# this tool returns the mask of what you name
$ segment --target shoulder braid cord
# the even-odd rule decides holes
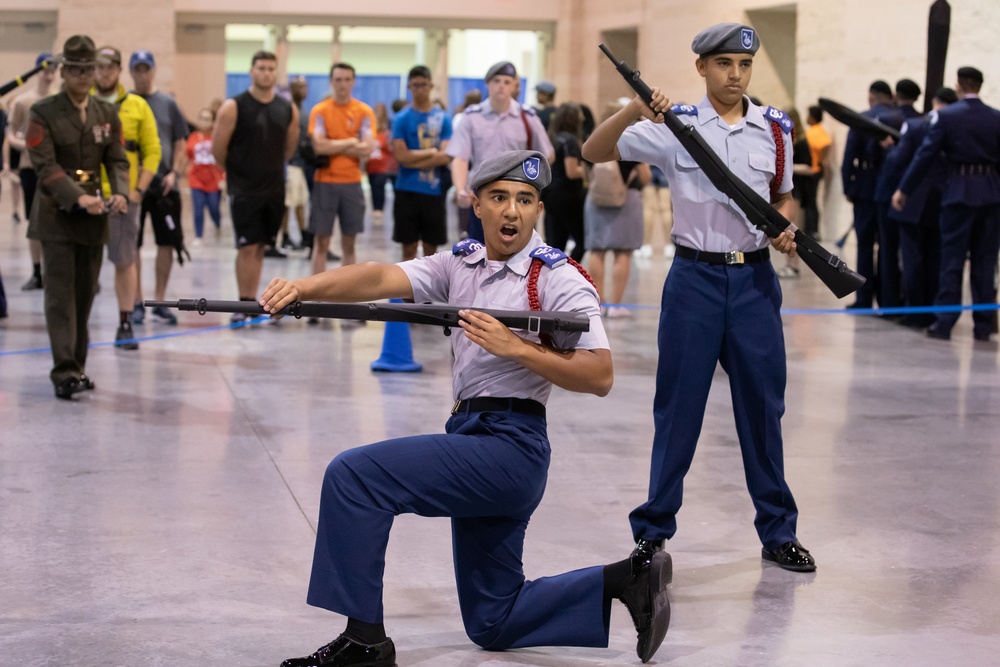
[[[770,123],[772,135],[774,139],[776,147],[776,161],[775,176],[770,185],[770,189],[772,200],[776,197],[779,189],[782,182],[785,168],[785,154],[782,128],[779,122],[771,120]],[[795,142],[795,134],[796,128],[793,127],[790,135],[793,143]]]
[[[537,257],[532,260],[532,264],[529,271],[527,288],[530,310],[535,311],[542,311],[540,298],[538,292],[538,280],[541,269],[544,264],[543,260]],[[592,279],[586,270],[577,262],[571,258],[567,258],[568,263],[576,268],[587,281],[597,289]],[[547,347],[555,349],[554,341],[549,333],[539,333],[540,342]]]

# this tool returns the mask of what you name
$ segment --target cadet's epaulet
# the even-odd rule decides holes
[[[542,245],[530,252],[529,256],[533,259],[539,259],[547,266],[551,269],[557,268],[567,262],[569,258],[563,251],[546,245]]]
[[[482,104],[478,103],[467,106],[462,113],[476,113],[481,112],[483,108]]]
[[[472,238],[467,238],[460,241],[454,245],[452,251],[454,255],[468,256],[486,247],[480,242]]]
[[[785,133],[790,134],[794,128],[794,123],[786,113],[779,109],[769,106],[762,109],[762,113],[766,119],[772,122],[778,123],[782,128]]]
[[[687,104],[675,104],[671,107],[671,111],[676,115],[688,115],[698,117],[698,109],[696,106]]]

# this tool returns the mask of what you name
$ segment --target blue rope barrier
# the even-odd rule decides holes
[[[994,311],[1000,310],[1000,304],[968,304],[958,305],[880,308],[859,308],[853,309],[841,308],[819,309],[781,309],[781,315],[831,315],[868,316],[925,314],[969,311],[973,312]],[[239,328],[259,324],[269,319],[269,316],[260,316],[238,323],[201,328],[133,339],[137,342],[146,342],[201,334],[216,331]],[[50,347],[20,350],[0,351],[0,357],[47,353],[51,351]],[[634,310],[660,310],[659,306],[636,304],[621,304],[605,303],[602,307],[616,307]],[[115,346],[115,340],[89,344],[90,349]]]

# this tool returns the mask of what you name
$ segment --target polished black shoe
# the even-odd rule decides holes
[[[930,338],[941,340],[950,340],[950,332],[944,331],[939,329],[934,326],[930,326],[926,331],[926,335]]]
[[[77,393],[83,392],[87,389],[82,382],[76,378],[69,378],[55,385],[55,397],[66,400],[72,400],[72,396]]]
[[[982,342],[988,342],[992,334],[992,330],[988,331],[974,331],[974,340]]]
[[[649,562],[641,562],[638,569],[633,569],[633,573],[619,600],[625,604],[631,616],[637,632],[637,655],[643,663],[648,662],[659,648],[668,630],[670,618],[670,606],[666,588],[672,579],[672,560],[669,554],[662,551],[652,552]]]
[[[82,385],[84,390],[90,391],[96,389],[96,385],[91,378],[84,374],[82,374],[79,380],[80,384]]]
[[[281,663],[281,667],[396,667],[395,650],[392,640],[388,638],[379,644],[369,645],[357,642],[342,634],[332,642],[322,647],[309,656],[298,658],[290,658]]]
[[[642,566],[649,564],[654,554],[662,550],[663,541],[651,541],[643,539],[639,539],[630,555],[631,565],[633,574],[639,571]]]
[[[810,554],[798,541],[790,541],[773,550],[762,548],[762,560],[773,562],[783,569],[798,572],[812,572],[816,570],[815,560]]]

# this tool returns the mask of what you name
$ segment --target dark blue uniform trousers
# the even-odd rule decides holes
[[[978,304],[996,303],[997,294],[995,276],[1000,248],[1000,205],[980,207],[971,207],[959,204],[950,204],[942,207],[941,218],[941,265],[939,290],[934,305],[961,304],[964,265],[968,256],[970,265],[970,289],[973,303]],[[982,336],[991,334],[996,311],[975,311],[973,315],[975,334]],[[935,329],[949,333],[961,313],[956,312],[936,313]]]
[[[866,278],[866,282],[857,292],[855,304],[860,307],[867,308],[872,307],[876,284],[875,245],[878,241],[878,205],[874,201],[859,199],[855,199],[853,203],[853,220],[857,243],[857,258],[856,269],[859,274]]]
[[[797,508],[784,478],[781,427],[786,379],[786,361],[780,313],[781,293],[771,263],[721,267],[680,258],[673,261],[663,292],[658,339],[659,356],[654,403],[654,433],[648,502],[633,510],[630,519],[635,538],[654,541],[671,538],[676,531],[676,515],[682,503],[683,481],[694,456],[717,361],[728,374],[747,485],[756,510],[755,526],[763,545],[770,550],[795,539]]]
[[[906,306],[932,306],[937,293],[940,268],[940,234],[939,230],[940,210],[940,197],[929,197],[918,222],[899,222],[903,287]],[[929,325],[934,319],[934,315],[918,316]]]
[[[900,266],[900,223],[889,217],[890,203],[876,202],[878,230],[878,296],[879,306],[883,308],[899,307],[901,303],[902,285],[902,272]]]
[[[508,412],[454,414],[447,423],[446,434],[400,438],[346,451],[332,460],[325,473],[308,603],[372,624],[383,620],[382,581],[388,537],[394,517],[404,512],[433,517],[452,517],[454,562],[460,606],[467,634],[474,643],[491,650],[544,645],[607,647],[611,606],[603,599],[603,567],[594,567],[527,582],[522,569],[523,540],[529,519],[544,493],[550,454],[544,417]],[[419,581],[420,571],[413,571],[414,581]]]

